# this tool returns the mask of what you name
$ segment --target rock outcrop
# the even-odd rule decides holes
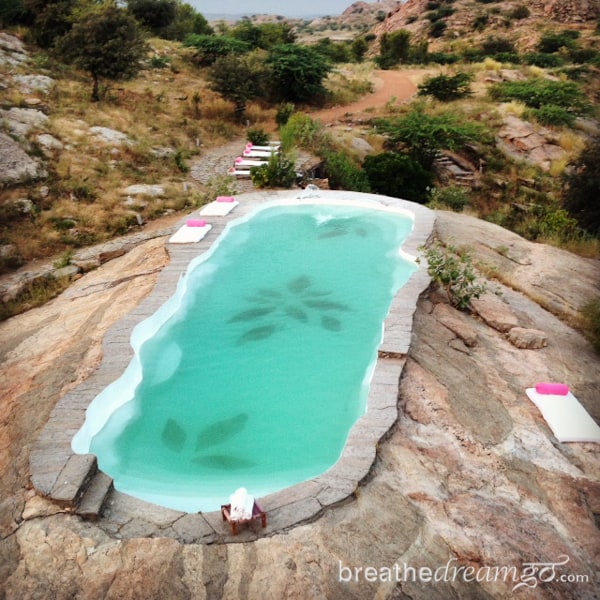
[[[2,509],[0,513],[0,580],[6,600],[58,598],[366,598],[480,598],[595,599],[600,540],[597,524],[600,513],[600,449],[595,444],[559,444],[523,390],[541,379],[565,381],[596,420],[600,421],[600,360],[580,334],[539,304],[540,299],[564,315],[597,292],[600,263],[529,242],[492,224],[452,213],[438,213],[438,236],[468,244],[476,261],[495,260],[511,272],[511,287],[500,285],[502,302],[518,328],[545,332],[547,345],[538,349],[518,348],[504,334],[482,320],[453,309],[440,294],[431,291],[419,302],[408,361],[399,386],[399,420],[379,447],[377,462],[352,499],[330,509],[315,521],[269,537],[239,537],[247,543],[208,545],[193,541],[203,536],[183,521],[163,524],[163,533],[145,538],[144,514],[112,531],[82,520],[34,495],[28,484],[28,456],[32,443],[58,398],[86,378],[98,363],[102,334],[119,317],[135,307],[152,286],[156,271],[167,261],[162,239],[150,241],[83,277],[53,302],[0,324],[0,460]],[[554,564],[554,578],[541,579],[540,564]],[[419,581],[418,574],[438,573],[439,581]]]

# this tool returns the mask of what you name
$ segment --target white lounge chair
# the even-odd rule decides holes
[[[563,442],[600,442],[600,428],[580,403],[570,391],[566,393],[558,388],[559,393],[539,393],[545,389],[539,383],[537,387],[526,389],[526,394],[539,410],[558,441]],[[546,387],[547,390],[553,391],[551,387]]]

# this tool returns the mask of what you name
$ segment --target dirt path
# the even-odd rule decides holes
[[[398,104],[412,97],[417,91],[417,86],[426,75],[430,74],[431,70],[417,69],[408,69],[402,71],[380,70],[373,72],[374,86],[374,91],[355,102],[344,106],[336,106],[311,113],[312,117],[319,120],[323,123],[334,123],[349,114],[356,115],[364,112],[369,109],[383,106],[394,96]]]

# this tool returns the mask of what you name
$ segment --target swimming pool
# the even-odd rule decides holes
[[[364,413],[370,378],[382,334],[382,323],[394,294],[416,267],[400,253],[400,246],[412,227],[412,218],[401,211],[374,210],[372,205],[301,204],[292,206],[267,206],[228,228],[211,252],[193,261],[174,295],[159,311],[136,328],[131,338],[136,354],[123,376],[99,395],[87,411],[86,422],[72,442],[74,451],[96,453],[100,468],[114,478],[117,489],[160,505],[189,512],[215,510],[238,486],[245,486],[257,497],[318,475],[337,462],[352,424]]]

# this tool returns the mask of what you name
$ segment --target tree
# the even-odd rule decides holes
[[[203,34],[212,35],[214,31],[204,16],[196,11],[190,4],[177,2],[176,16],[173,22],[160,30],[160,37],[166,39],[183,41],[189,34]]]
[[[240,56],[230,54],[217,59],[210,70],[208,75],[212,89],[234,103],[237,120],[241,121],[244,117],[247,101],[263,94],[266,80],[266,68],[263,60],[257,59],[256,52]]]
[[[149,29],[155,35],[160,35],[161,31],[173,23],[177,15],[177,0],[127,0],[127,9],[141,25]]]
[[[361,63],[368,49],[368,44],[364,37],[356,37],[351,44],[351,51],[355,61]]]
[[[71,14],[75,6],[75,0],[25,0],[24,5],[28,12],[35,15],[30,31],[33,42],[42,48],[47,49],[51,48],[55,45],[56,41],[70,31],[72,27],[72,21]]]
[[[600,163],[600,137],[597,137],[587,144],[572,168],[564,178],[563,199],[563,205],[572,217],[576,219],[580,227],[593,235],[600,236],[600,171],[597,167]]]
[[[325,95],[326,91],[323,85],[323,81],[332,68],[322,55],[313,48],[291,44],[283,44],[273,47],[267,59],[267,63],[271,69],[271,91],[276,100],[285,101],[314,103],[319,101]]]
[[[386,152],[375,155],[368,155],[363,162],[363,169],[366,174],[373,192],[376,193],[422,203],[426,201],[428,193],[428,188],[433,184],[433,177],[431,172],[423,168],[421,164],[407,155],[394,152]]]
[[[410,46],[410,40],[411,34],[406,30],[401,29],[391,33],[383,33],[380,39],[380,53],[375,59],[380,68],[385,69],[389,69],[401,62],[405,62],[408,58]]]
[[[411,157],[416,160],[427,170],[431,169],[432,165],[440,150],[444,149],[453,150],[468,142],[482,138],[482,131],[479,125],[469,122],[452,113],[446,113],[438,115],[429,115],[424,112],[421,107],[417,106],[403,118],[386,120],[384,119],[376,121],[379,131],[390,134],[385,146],[391,150],[397,151],[405,147]]]
[[[245,42],[229,36],[219,35],[194,34],[186,37],[183,43],[184,46],[195,48],[197,51],[195,57],[198,63],[202,66],[210,66],[219,58],[231,54],[236,54],[238,55],[246,53],[250,50],[250,46]]]
[[[146,55],[147,47],[135,19],[123,9],[108,3],[98,6],[90,7],[75,23],[70,31],[58,40],[56,48],[60,56],[90,74],[93,80],[92,101],[99,101],[99,79],[119,80],[131,78],[136,75],[140,67],[140,60]]]

